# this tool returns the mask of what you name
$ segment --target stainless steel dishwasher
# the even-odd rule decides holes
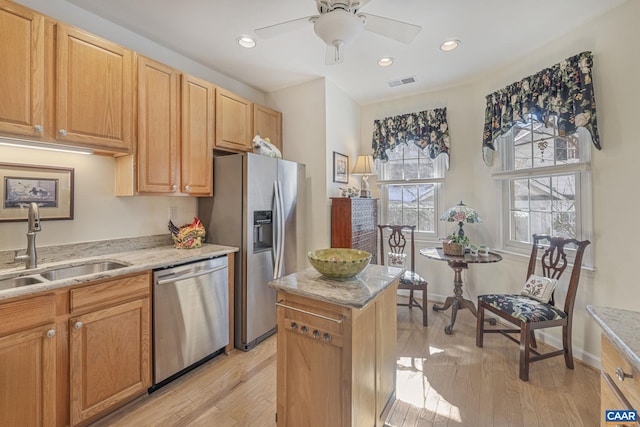
[[[155,271],[154,276],[153,334],[154,340],[154,384],[151,391],[163,385],[192,368],[214,356],[229,343],[229,304],[228,281],[228,256],[220,257],[172,267]]]

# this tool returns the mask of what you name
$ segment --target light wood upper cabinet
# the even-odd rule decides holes
[[[224,89],[218,88],[216,92],[216,131],[215,148],[223,150],[238,152],[247,152],[252,150],[251,119],[252,107],[250,101]]]
[[[45,96],[44,92],[45,76],[44,31],[44,17],[29,9],[8,1],[0,0],[0,75],[0,132],[9,134],[36,137],[42,137],[44,130],[44,108]]]
[[[56,67],[56,121],[55,138],[61,142],[78,144],[108,151],[126,153],[131,152],[133,140],[134,71],[133,52],[116,44],[75,28],[62,24],[57,24]]]
[[[0,426],[56,426],[56,356],[55,299],[52,294],[38,297],[0,304],[0,397]]]
[[[253,138],[257,133],[263,138],[269,138],[270,142],[276,146],[282,154],[282,113],[258,104],[253,103],[253,124],[251,136]]]
[[[137,191],[152,193],[176,193],[180,187],[178,169],[179,163],[179,92],[180,74],[177,70],[142,56],[138,56],[138,136]]]
[[[181,175],[182,191],[190,195],[207,196],[213,195],[213,172],[212,168],[213,162],[212,156],[215,139],[215,96],[216,88],[213,84],[193,76],[182,74],[182,107],[181,111],[182,123],[181,154]]]

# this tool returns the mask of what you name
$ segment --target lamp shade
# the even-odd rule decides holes
[[[453,222],[457,222],[459,226],[458,235],[461,240],[464,236],[463,223],[477,223],[481,222],[481,220],[476,212],[471,208],[465,205],[461,201],[459,204],[448,209],[444,212],[440,218],[441,221]]]
[[[466,205],[465,206],[462,201],[457,205],[453,206],[445,211],[440,218],[441,221],[453,222],[472,223],[480,223],[481,220],[477,213],[470,207]]]
[[[356,161],[356,163],[351,173],[355,175],[375,175],[376,173],[375,166],[371,155],[359,155]]]

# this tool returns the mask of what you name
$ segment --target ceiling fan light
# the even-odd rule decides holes
[[[256,41],[252,38],[248,36],[244,35],[240,36],[236,39],[236,40],[239,45],[245,48],[252,48],[256,46]]]
[[[445,51],[450,51],[455,49],[459,47],[461,43],[459,40],[451,39],[453,40],[448,40],[443,42],[440,47],[440,50]]]
[[[343,10],[336,10],[319,16],[314,25],[314,31],[327,45],[332,46],[338,41],[346,45],[358,36],[362,32],[364,25],[362,19],[353,14],[347,12]]]

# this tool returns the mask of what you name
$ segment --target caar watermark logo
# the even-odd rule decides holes
[[[638,422],[637,410],[605,410],[605,423],[609,425],[617,425],[623,423],[634,423]]]

